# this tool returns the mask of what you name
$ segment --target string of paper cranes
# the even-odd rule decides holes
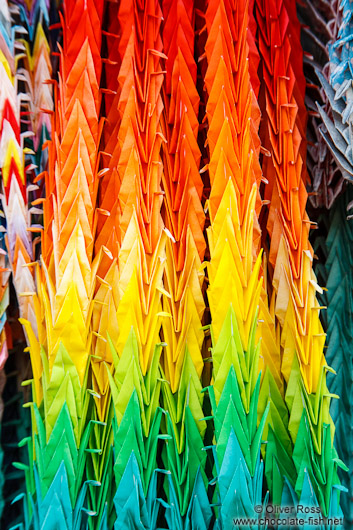
[[[351,223],[353,167],[352,142],[353,106],[353,0],[0,0],[0,391],[1,395],[0,502],[1,528],[28,530],[211,530],[291,528],[350,529],[353,523],[353,229]]]

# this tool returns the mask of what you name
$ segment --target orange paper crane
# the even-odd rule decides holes
[[[203,366],[201,351],[203,336],[201,321],[205,306],[201,289],[204,275],[200,268],[205,249],[203,230],[205,216],[201,202],[203,184],[199,174],[200,152],[197,144],[199,99],[196,88],[196,66],[193,56],[194,31],[192,26],[194,15],[192,3],[174,1],[163,3],[164,24],[163,31],[164,50],[167,56],[166,65],[164,132],[166,140],[163,150],[164,171],[163,176],[163,187],[165,194],[163,213],[166,227],[169,234],[167,245],[167,262],[164,279],[163,308],[171,317],[163,319],[163,334],[166,345],[163,359],[164,373],[170,384],[173,393],[177,391],[184,359],[186,343],[198,377],[201,377]]]
[[[116,62],[120,65],[117,81],[110,79],[106,98],[108,115],[104,136],[104,144],[102,178],[97,226],[96,253],[104,246],[107,250],[100,272],[103,279],[108,275],[107,284],[100,289],[99,298],[106,300],[107,295],[116,309],[118,320],[99,324],[96,332],[107,329],[120,354],[123,349],[132,326],[137,334],[140,350],[140,363],[144,375],[151,364],[153,349],[158,340],[160,324],[160,303],[165,251],[165,237],[162,233],[163,224],[160,211],[162,200],[161,180],[162,164],[159,153],[163,139],[160,122],[160,117],[163,107],[160,91],[163,80],[163,73],[161,65],[162,45],[158,30],[161,18],[160,7],[149,1],[137,16],[133,3],[121,5],[117,13],[119,25],[123,29],[110,63]],[[101,344],[96,353],[111,360],[108,347]],[[113,278],[119,278],[112,286],[111,294],[107,294],[107,287]],[[113,100],[109,102],[108,96],[115,93]],[[118,271],[114,263],[117,258]]]
[[[337,454],[333,444],[334,427],[329,414],[329,405],[331,397],[326,385],[326,373],[328,369],[323,352],[325,337],[319,317],[320,306],[316,297],[316,292],[322,292],[316,281],[312,267],[313,253],[308,239],[310,224],[306,211],[307,194],[305,187],[307,181],[305,132],[307,115],[303,102],[305,85],[302,72],[302,53],[299,44],[299,26],[296,16],[296,6],[293,0],[285,0],[276,3],[268,0],[255,0],[255,16],[258,26],[258,40],[261,59],[262,85],[260,93],[265,109],[262,125],[261,135],[269,156],[264,158],[263,171],[268,183],[265,189],[265,195],[270,201],[266,228],[270,237],[269,259],[271,270],[275,311],[280,327],[282,354],[281,371],[286,382],[286,403],[290,412],[289,431],[294,445],[293,454],[283,452],[280,459],[277,453],[279,446],[275,436],[271,436],[266,451],[266,464],[270,463],[266,475],[271,488],[275,485],[279,475],[290,480],[301,503],[306,503],[308,498],[315,498],[314,503],[320,506],[323,514],[338,510],[339,496],[339,482],[336,467],[344,465],[336,459]],[[281,498],[282,485],[276,499]],[[319,471],[318,462],[322,463]]]
[[[264,408],[260,408],[259,394],[261,377],[259,371],[261,364],[269,368],[281,389],[279,348],[276,340],[274,320],[268,309],[267,294],[263,289],[262,266],[262,253],[260,249],[260,229],[258,220],[261,204],[259,190],[262,174],[259,161],[260,145],[258,134],[260,111],[252,85],[259,85],[249,67],[248,2],[209,1],[205,17],[208,37],[205,48],[208,67],[205,77],[205,85],[208,96],[206,112],[209,127],[207,137],[210,156],[208,167],[211,186],[209,201],[210,226],[207,230],[211,259],[207,267],[209,280],[207,293],[212,321],[211,325],[213,372],[212,385],[209,390],[214,420],[217,484],[216,493],[218,527],[228,527],[232,514],[253,516],[250,506],[261,498],[259,494],[263,478],[263,466],[259,457],[262,438],[271,406],[267,397]],[[261,347],[260,335],[264,338],[265,347]],[[260,364],[260,350],[264,358]]]
[[[101,71],[100,41],[101,37],[100,21],[102,8],[99,4],[91,9],[87,8],[82,0],[73,5],[69,2],[65,3],[67,26],[64,34],[66,54],[62,59],[59,79],[61,84],[60,96],[57,102],[57,115],[53,143],[55,154],[52,158],[48,181],[48,188],[46,206],[48,211],[44,236],[45,262],[49,267],[53,240],[51,218],[57,220],[58,229],[58,248],[54,249],[55,260],[58,265],[73,229],[71,225],[79,216],[84,238],[87,257],[91,261],[93,250],[93,215],[97,192],[98,181],[96,173],[99,137],[99,127],[98,118],[100,105],[99,82]],[[77,31],[78,20],[82,30]]]
[[[195,13],[192,1],[168,0],[161,3],[164,21],[162,34],[164,47],[166,76],[163,94],[165,105],[163,117],[163,134],[166,140],[162,149],[163,167],[162,179],[164,198],[162,213],[168,238],[166,245],[166,261],[164,278],[162,336],[165,344],[162,359],[162,368],[165,381],[162,387],[163,405],[166,415],[166,433],[168,440],[163,447],[162,456],[165,468],[169,471],[164,484],[169,505],[166,511],[166,517],[169,529],[175,528],[178,521],[185,517],[192,520],[191,525],[195,524],[198,517],[207,522],[212,516],[205,488],[206,480],[205,470],[206,454],[203,448],[203,439],[206,429],[202,407],[203,399],[201,379],[204,364],[201,351],[204,335],[201,321],[205,307],[202,289],[204,274],[201,263],[206,247],[203,232],[205,216],[201,202],[203,185],[199,170],[201,155],[197,142],[199,126],[198,120],[199,98],[196,87],[197,68],[194,58],[194,33]],[[198,516],[194,513],[198,505]]]
[[[233,230],[244,230],[243,226],[247,226],[248,233],[241,232],[242,244],[239,239],[240,235],[235,236],[238,241],[234,249],[227,238],[225,248],[229,246],[229,258],[239,267],[245,267],[247,272],[239,272],[240,276],[237,293],[241,285],[245,290],[253,264],[257,260],[260,247],[260,230],[258,218],[262,203],[259,193],[259,188],[262,177],[259,161],[260,145],[257,133],[260,121],[260,113],[253,88],[258,86],[258,82],[249,66],[248,56],[254,55],[254,50],[251,46],[253,39],[247,30],[247,15],[249,6],[247,2],[235,6],[230,2],[225,2],[219,7],[214,2],[210,2],[206,14],[206,22],[209,34],[206,46],[206,55],[208,62],[208,69],[205,78],[206,89],[209,96],[206,110],[209,126],[207,141],[210,153],[210,162],[208,166],[211,184],[211,192],[208,204],[211,223],[210,234],[213,233],[212,225],[216,222],[217,213],[222,204],[220,219],[224,215],[232,217]],[[213,322],[212,327],[216,341],[219,334],[229,307],[221,297],[221,293],[233,304],[245,326],[242,335],[243,348],[247,347],[247,335],[253,316],[235,302],[237,295],[224,287],[223,280],[229,266],[228,261],[220,257],[222,245],[217,249],[217,258],[213,267],[211,261],[209,273],[210,285],[208,297]],[[262,336],[262,348],[263,362],[269,366],[278,386],[282,388],[282,379],[280,373],[279,345],[276,336],[273,309],[269,310],[266,291],[260,289],[261,295],[259,300],[262,322],[258,329],[258,338]],[[229,209],[223,196],[233,195],[232,184],[238,196],[236,209]],[[256,309],[256,304],[250,295],[246,295],[245,305]],[[216,251],[217,246],[213,236],[209,239],[211,255]],[[220,237],[221,224],[216,230],[215,237]],[[254,238],[251,247],[248,237]],[[259,261],[257,273],[261,277]],[[238,37],[241,31],[247,37]],[[223,30],[218,32],[217,23]],[[254,224],[251,230],[249,223]],[[241,25],[238,16],[243,21]]]
[[[44,204],[44,228],[42,236],[42,260],[36,271],[38,294],[34,299],[38,332],[38,341],[29,320],[21,319],[29,339],[33,375],[32,436],[30,451],[30,471],[35,468],[41,487],[35,490],[29,473],[27,488],[31,507],[41,520],[44,499],[54,497],[60,505],[65,504],[64,514],[58,512],[58,517],[71,517],[77,503],[85,502],[84,473],[92,423],[87,415],[90,390],[87,386],[88,361],[91,353],[91,326],[92,300],[97,259],[93,262],[93,243],[95,232],[95,211],[98,182],[98,151],[101,129],[99,118],[100,111],[101,31],[104,0],[68,0],[64,2],[63,31],[63,47],[60,51],[59,87],[55,95],[55,112],[52,123],[52,140],[49,144],[49,168],[45,174],[46,196]],[[59,492],[58,483],[66,485]]]
[[[97,219],[97,233],[95,243],[95,252],[98,253],[103,245],[111,252],[114,258],[118,257],[121,241],[120,221],[121,211],[118,198],[121,182],[121,177],[118,172],[118,163],[121,150],[121,144],[118,140],[118,135],[121,122],[122,110],[126,102],[120,101],[121,93],[128,67],[123,67],[123,62],[131,31],[134,21],[132,12],[130,20],[126,20],[126,12],[121,6],[114,2],[107,2],[106,10],[109,23],[106,33],[105,31],[108,55],[104,65],[106,87],[103,89],[106,119],[103,131],[101,161],[102,168],[99,189],[99,209]],[[103,261],[99,269],[100,274],[105,274],[111,263],[111,259]]]
[[[161,185],[162,165],[159,153],[163,138],[159,121],[163,106],[160,91],[164,75],[159,61],[163,57],[161,40],[159,34],[159,7],[150,1],[138,14],[133,2],[118,6],[108,2],[110,26],[107,35],[108,58],[105,65],[107,86],[105,90],[105,102],[107,118],[104,130],[99,208],[97,212],[97,234],[94,251],[103,255],[98,271],[98,280],[93,311],[94,345],[97,360],[94,364],[95,383],[102,394],[106,392],[108,378],[102,359],[112,364],[112,354],[106,339],[107,333],[121,356],[132,327],[136,333],[141,357],[139,361],[144,375],[150,366],[154,347],[159,341],[161,285],[165,255],[162,231],[163,224],[160,212],[162,197]]]
[[[97,173],[98,147],[100,134],[98,117],[100,105],[99,82],[101,71],[101,61],[100,50],[102,5],[93,4],[89,10],[84,1],[75,3],[65,2],[66,29],[64,36],[65,53],[62,57],[59,78],[60,88],[53,130],[53,139],[50,147],[50,163],[46,181],[47,198],[44,204],[43,264],[46,277],[49,304],[46,308],[46,326],[48,341],[49,367],[53,363],[59,341],[71,352],[81,380],[83,380],[88,358],[87,328],[94,275],[91,270],[94,230],[94,212],[98,182]],[[74,332],[75,326],[79,326],[80,332]],[[79,19],[81,30],[76,29]],[[67,329],[63,337],[61,329]]]
[[[131,32],[130,24],[120,24],[119,17],[120,6],[114,2],[107,2],[105,8],[105,18],[109,21],[107,31],[104,31],[108,55],[104,62],[105,86],[102,90],[104,102],[105,119],[101,144],[100,177],[96,215],[95,253],[99,258],[92,313],[92,347],[94,356],[92,358],[92,376],[93,388],[97,393],[96,404],[99,417],[104,422],[110,400],[109,381],[106,366],[106,362],[111,369],[113,360],[111,350],[107,341],[107,335],[116,345],[119,331],[116,315],[120,298],[119,289],[119,277],[118,258],[121,242],[121,232],[120,227],[121,211],[118,197],[121,181],[118,172],[118,162],[121,150],[121,146],[118,137],[120,123],[119,100],[120,96],[119,83],[119,73],[127,43],[126,34]]]
[[[120,214],[121,245],[118,259],[119,269],[119,288],[120,300],[117,315],[119,325],[118,352],[122,351],[132,327],[137,335],[139,345],[141,370],[144,375],[151,364],[154,346],[159,340],[162,281],[165,257],[165,238],[160,210],[162,202],[161,180],[163,171],[160,155],[160,150],[163,139],[160,122],[163,106],[160,92],[164,76],[161,65],[162,51],[162,44],[159,32],[161,13],[158,3],[148,0],[138,18],[129,5],[120,8],[127,24],[132,12],[134,23],[128,35],[127,47],[119,74],[122,85],[120,94],[119,109],[121,120],[118,136],[120,150],[117,168],[121,183],[118,195]]]
[[[282,344],[283,348],[282,373],[288,382],[294,355],[297,354],[303,379],[308,392],[316,391],[319,382],[321,370],[324,365],[323,347],[325,339],[319,319],[319,305],[316,299],[317,284],[312,269],[312,250],[308,239],[310,224],[305,208],[307,199],[305,157],[305,132],[306,116],[303,100],[303,75],[298,73],[301,64],[297,49],[298,45],[295,32],[291,28],[295,15],[295,7],[290,2],[272,3],[265,0],[255,2],[255,12],[258,25],[259,47],[262,60],[262,91],[266,109],[261,129],[264,145],[271,155],[264,157],[263,171],[268,183],[265,189],[265,198],[270,201],[267,225],[267,229],[271,239],[269,260],[273,270],[273,284],[276,294],[276,315],[282,327]]]
[[[161,319],[165,316],[162,310],[161,297],[164,292],[162,280],[165,263],[165,239],[161,210],[163,195],[161,187],[163,168],[160,154],[163,137],[161,119],[163,108],[161,93],[164,73],[161,62],[164,57],[160,29],[162,14],[159,3],[154,0],[139,2],[133,0],[117,5],[107,3],[108,29],[106,33],[108,56],[105,62],[105,105],[107,118],[104,130],[101,177],[97,215],[97,236],[95,242],[95,252],[102,257],[97,270],[97,280],[92,319],[95,358],[92,363],[94,384],[102,398],[96,399],[99,416],[107,422],[103,442],[106,448],[101,467],[104,474],[109,452],[109,429],[112,429],[114,448],[114,472],[117,491],[115,499],[118,523],[124,525],[128,514],[129,520],[141,517],[139,512],[141,497],[135,502],[135,496],[142,487],[145,497],[156,499],[156,452],[162,412],[158,406],[161,381],[159,369]],[[130,497],[135,508],[134,515],[130,513],[126,497]]]
[[[62,345],[69,355],[82,385],[86,371],[90,345],[89,323],[94,268],[91,269],[94,231],[94,209],[97,191],[97,166],[99,135],[99,123],[98,118],[100,102],[99,83],[101,68],[100,46],[101,32],[100,28],[103,4],[96,3],[88,8],[87,2],[65,2],[64,55],[62,52],[59,80],[59,95],[56,99],[56,111],[53,122],[53,139],[49,146],[49,171],[45,174],[47,198],[44,203],[43,266],[38,273],[38,294],[36,310],[39,344],[36,339],[28,322],[23,321],[30,341],[36,403],[40,404],[43,395],[42,366],[40,354],[40,344],[45,348],[50,378],[57,354]],[[55,417],[47,425],[49,435],[55,421]],[[81,23],[79,30],[77,23],[79,19]]]

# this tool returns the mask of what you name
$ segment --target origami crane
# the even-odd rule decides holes
[[[89,449],[90,432],[95,420],[87,417],[87,404],[90,395],[87,391],[87,371],[89,356],[89,316],[92,297],[92,279],[91,270],[94,208],[97,192],[96,164],[100,132],[98,116],[100,103],[99,88],[101,61],[99,41],[101,37],[100,22],[103,6],[96,3],[88,6],[86,2],[65,3],[64,50],[61,61],[59,94],[56,100],[56,113],[52,122],[52,142],[49,146],[49,167],[45,175],[46,197],[44,204],[43,258],[42,267],[37,269],[37,294],[34,298],[37,331],[27,317],[22,320],[29,342],[33,373],[33,441],[29,449],[30,463],[29,467],[38,478],[41,485],[37,492],[33,479],[27,478],[28,492],[36,502],[35,509],[30,502],[29,515],[33,518],[44,501],[50,507],[49,498],[57,498],[58,494],[53,492],[58,474],[64,475],[68,485],[66,500],[62,500],[65,518],[73,517],[76,501],[84,503],[82,496],[85,466]],[[77,20],[83,24],[84,31],[78,30]],[[39,47],[38,52],[45,54],[45,49]]]
[[[352,51],[351,47],[352,19],[351,1],[340,1],[338,10],[342,11],[342,19],[336,39],[329,47],[329,54],[330,78],[329,83],[321,73],[317,72],[332,111],[333,122],[322,107],[318,104],[318,109],[322,119],[324,127],[320,131],[338,165],[341,170],[343,177],[349,180],[352,180],[352,159],[350,154],[351,146],[349,135],[350,120],[351,112],[351,88],[352,72],[351,57]]]
[[[24,171],[23,156],[20,129],[20,110],[16,95],[16,78],[14,30],[11,26],[11,13],[6,3],[0,7],[0,73],[2,80],[2,87],[0,91],[0,166],[2,174],[7,175],[8,181],[14,175],[21,175],[24,180]],[[26,250],[22,253],[19,248],[22,242],[21,236],[28,243],[28,237],[26,233],[26,210],[25,201],[16,183],[11,189],[11,197],[13,204],[10,209],[6,209],[8,202],[4,193],[1,198],[0,274],[1,278],[0,301],[0,398],[5,385],[6,378],[4,368],[5,363],[8,357],[8,347],[12,345],[12,333],[7,321],[6,311],[10,300],[10,287],[9,282],[12,259],[23,263],[27,256]],[[4,506],[2,490],[4,482],[3,468],[0,472],[0,513],[2,513]],[[18,229],[20,236],[17,240],[17,250],[12,246],[12,253],[9,247],[9,233],[12,238]],[[24,273],[22,287],[28,286],[28,274]],[[11,228],[5,218],[5,210],[13,222]],[[0,459],[3,464],[3,452],[0,448]],[[15,442],[9,437],[3,441],[13,443]],[[3,403],[1,399],[1,419],[3,412]],[[16,223],[13,216],[16,211]],[[25,304],[21,304],[23,310]]]
[[[272,283],[275,295],[275,313],[281,327],[281,344],[283,348],[281,370],[287,383],[285,399],[290,413],[288,428],[294,447],[293,453],[282,451],[282,461],[276,457],[276,466],[283,478],[288,477],[295,482],[296,495],[301,496],[305,469],[323,514],[327,516],[331,508],[331,502],[338,507],[338,499],[332,500],[332,495],[340,491],[336,467],[344,465],[336,458],[335,450],[332,446],[333,424],[329,414],[330,395],[326,385],[326,373],[329,369],[323,354],[325,338],[319,318],[320,305],[315,294],[321,292],[312,269],[312,250],[308,238],[310,222],[305,210],[306,198],[305,135],[306,115],[304,104],[304,83],[299,41],[299,31],[295,11],[295,3],[288,0],[275,4],[268,2],[255,2],[255,15],[259,30],[259,48],[262,66],[263,83],[262,88],[266,104],[266,114],[263,121],[261,135],[265,147],[271,155],[264,159],[263,172],[269,183],[265,188],[265,196],[269,201],[268,217],[266,227],[270,238],[269,261],[273,271]],[[332,453],[335,464],[329,463],[318,474],[315,470],[315,461],[322,461],[323,455]],[[282,469],[287,461],[287,473]],[[325,480],[325,476],[330,476],[330,483]],[[295,467],[291,469],[291,458]],[[311,458],[307,456],[310,447]]]
[[[316,100],[328,111],[329,103],[324,93],[321,89],[321,85],[315,72],[316,68],[326,79],[329,75],[329,48],[336,41],[342,15],[338,0],[329,4],[308,2],[301,6],[298,5],[300,22],[304,24],[302,44],[304,52],[304,71],[308,80],[305,103],[308,109],[308,124],[307,133],[308,147],[307,166],[311,182],[311,191],[309,195],[309,200],[315,208],[324,207],[328,209],[332,206],[336,198],[344,188],[344,181],[341,172],[334,159],[329,148],[320,132],[321,118],[317,111]]]
[[[331,409],[332,418],[336,426],[336,440],[337,450],[343,461],[350,467],[351,456],[348,449],[350,445],[350,433],[349,426],[352,422],[352,415],[350,403],[350,397],[352,387],[350,366],[351,362],[350,345],[351,324],[350,311],[351,304],[350,297],[351,254],[350,243],[352,237],[351,226],[351,221],[347,221],[347,208],[352,198],[352,194],[349,187],[333,205],[329,216],[323,216],[319,221],[319,225],[324,225],[327,232],[326,238],[320,237],[315,240],[315,253],[325,257],[315,266],[320,279],[327,287],[322,296],[322,303],[327,306],[324,324],[327,331],[327,345],[326,358],[337,374],[334,378],[330,375],[328,382],[330,391],[340,396],[340,400],[335,400]],[[344,516],[344,527],[348,528],[352,520],[352,510],[348,494],[342,495],[341,505]],[[347,488],[348,492],[352,492],[352,472],[346,473],[339,469],[339,476],[343,485]],[[324,229],[319,232],[323,233]]]
[[[209,287],[207,292],[212,320],[211,328],[212,342],[213,378],[210,394],[214,420],[215,440],[215,468],[217,479],[216,497],[220,506],[217,516],[217,528],[230,528],[235,516],[259,518],[254,511],[255,503],[261,503],[261,487],[264,471],[260,458],[261,442],[270,407],[276,408],[275,402],[267,404],[258,417],[260,384],[259,359],[261,347],[257,333],[263,331],[264,346],[261,351],[266,369],[272,370],[281,389],[280,359],[268,304],[267,293],[263,293],[262,266],[258,215],[261,207],[259,188],[262,176],[259,160],[260,143],[257,135],[260,113],[252,86],[253,81],[247,59],[250,48],[247,38],[248,4],[242,1],[233,7],[230,2],[210,2],[205,16],[208,36],[205,48],[208,66],[204,81],[208,95],[206,114],[209,123],[208,138],[210,161],[208,165],[211,187],[209,200],[210,226],[207,231],[211,257],[208,267]],[[259,307],[263,321],[258,327]]]
[[[12,336],[5,325],[11,271],[33,376],[22,384],[31,389],[30,410],[32,429],[19,444],[28,461],[15,463],[18,472],[24,471],[26,492],[15,494],[24,512],[17,529],[56,529],[224,530],[241,527],[237,517],[249,518],[249,528],[267,528],[260,522],[268,505],[312,507],[326,517],[341,517],[341,493],[351,483],[344,461],[350,458],[344,439],[344,427],[352,422],[349,404],[350,274],[349,225],[342,228],[349,192],[334,206],[335,197],[344,190],[342,177],[350,179],[350,45],[351,7],[349,0],[327,7],[311,0],[299,8],[299,17],[309,25],[301,32],[295,0],[210,0],[196,3],[189,0],[63,0],[62,5],[46,0],[18,0],[0,5],[0,161],[2,184],[0,327],[0,371]],[[306,213],[309,187],[317,193],[312,204],[333,207],[331,217],[318,224],[328,236],[313,240],[320,256],[327,256],[315,270],[328,289],[324,294],[313,271],[314,252],[308,235],[313,224]],[[304,73],[324,87],[319,115],[314,109],[315,86],[308,86]],[[326,76],[326,44],[330,41],[330,78]],[[325,374],[338,372],[328,391]],[[342,500],[346,521],[350,521],[350,504]],[[331,18],[334,22],[325,30],[321,21]],[[320,320],[320,309],[327,304],[327,315]],[[327,327],[327,361],[323,354]],[[312,45],[320,41],[321,56]]]

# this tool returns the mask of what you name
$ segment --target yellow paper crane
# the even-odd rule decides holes
[[[36,393],[35,401],[40,404],[42,395],[40,389],[41,365],[40,344],[46,351],[50,376],[61,344],[65,348],[76,368],[80,382],[84,381],[90,350],[91,335],[90,331],[91,303],[93,292],[95,266],[92,262],[93,252],[94,213],[98,182],[97,174],[98,156],[98,146],[100,138],[99,111],[100,104],[99,81],[101,70],[101,60],[99,42],[101,38],[100,21],[102,8],[93,7],[91,11],[80,1],[74,8],[71,4],[67,4],[65,13],[68,26],[65,34],[65,53],[62,57],[59,88],[59,95],[56,99],[57,110],[53,120],[53,139],[49,149],[49,168],[45,175],[47,196],[44,206],[43,260],[41,268],[37,272],[38,298],[36,309],[39,343],[31,332],[29,324],[23,322],[30,338],[32,365],[36,367],[34,374]],[[72,45],[71,35],[79,18],[86,22],[86,30],[78,32],[77,41]]]
[[[326,365],[323,353],[325,338],[319,318],[320,307],[316,299],[316,292],[320,292],[312,268],[312,250],[308,239],[310,224],[305,208],[307,197],[305,186],[306,179],[304,127],[303,74],[300,70],[301,64],[298,58],[291,60],[295,47],[298,42],[298,36],[294,30],[281,36],[279,30],[281,24],[290,23],[290,1],[277,6],[271,6],[266,2],[256,2],[255,13],[259,29],[259,47],[262,58],[262,68],[264,80],[262,91],[266,98],[266,110],[262,127],[265,148],[271,153],[271,157],[265,157],[263,169],[265,176],[269,183],[265,188],[265,198],[270,200],[267,229],[271,239],[269,261],[273,269],[273,286],[276,293],[275,313],[282,327],[281,340],[283,355],[281,370],[286,381],[289,379],[294,356],[298,357],[301,373],[308,393],[316,392],[322,369]],[[271,33],[272,38],[269,50],[265,43]]]
[[[319,319],[318,288],[312,269],[312,251],[308,238],[310,223],[306,211],[304,75],[294,0],[274,3],[266,0],[210,0],[198,9],[191,0],[64,0],[60,25],[62,36],[58,82],[40,83],[51,72],[46,35],[40,12],[45,0],[14,6],[13,14],[38,16],[37,30],[29,45],[21,32],[21,55],[14,62],[0,39],[0,152],[9,252],[32,364],[32,436],[25,439],[30,456],[26,470],[28,514],[41,527],[85,525],[95,528],[154,528],[166,524],[170,529],[228,527],[237,515],[261,517],[254,508],[270,500],[273,504],[306,502],[321,508],[323,515],[338,511],[338,466],[343,467],[333,446],[323,351],[324,336]],[[24,155],[36,157],[34,150],[24,150],[22,140],[32,128],[34,149],[39,150],[38,132],[45,124],[52,135],[39,175],[34,164],[24,166]],[[36,263],[38,238],[32,241],[29,229],[41,235],[42,258]],[[30,225],[30,215],[40,215],[43,204],[44,227]],[[19,109],[34,113],[20,127]],[[15,95],[18,80],[26,86],[27,96]],[[6,262],[1,253],[1,271],[6,279]],[[0,7],[0,25],[9,22]],[[28,191],[37,197],[28,208]],[[1,309],[7,304],[5,288]]]
[[[274,315],[268,309],[267,294],[263,289],[258,215],[261,207],[259,188],[262,176],[259,161],[260,146],[257,130],[259,126],[260,112],[252,88],[250,74],[246,58],[249,48],[246,32],[246,3],[239,5],[239,12],[245,12],[243,22],[237,29],[229,25],[229,20],[233,20],[228,3],[223,2],[216,8],[211,2],[205,16],[209,36],[205,47],[208,65],[205,81],[208,97],[206,112],[209,124],[208,141],[210,152],[209,170],[211,185],[209,208],[211,225],[208,231],[211,260],[208,266],[209,282],[208,297],[212,319],[212,329],[215,341],[217,341],[231,305],[237,318],[242,350],[248,351],[250,333],[254,325],[262,339],[261,350],[265,366],[269,366],[278,386],[282,388],[279,348],[275,331]],[[260,307],[260,325],[253,324],[258,317]]]
[[[169,5],[166,1],[163,5],[165,20],[163,38],[167,59],[166,64],[165,97],[166,103],[163,133],[166,141],[163,145],[163,188],[165,193],[163,213],[168,236],[166,252],[166,265],[164,279],[163,310],[170,316],[163,319],[162,327],[164,340],[166,344],[163,357],[164,375],[170,383],[171,390],[174,394],[178,389],[183,368],[186,347],[195,367],[197,378],[201,378],[203,363],[201,351],[204,336],[201,321],[205,307],[202,291],[204,273],[201,268],[205,247],[203,229],[205,217],[201,202],[203,184],[198,170],[201,156],[197,143],[199,99],[196,88],[196,65],[193,58],[193,36],[191,42],[187,42],[185,37],[194,35],[192,26],[195,15],[191,4],[174,2]]]

